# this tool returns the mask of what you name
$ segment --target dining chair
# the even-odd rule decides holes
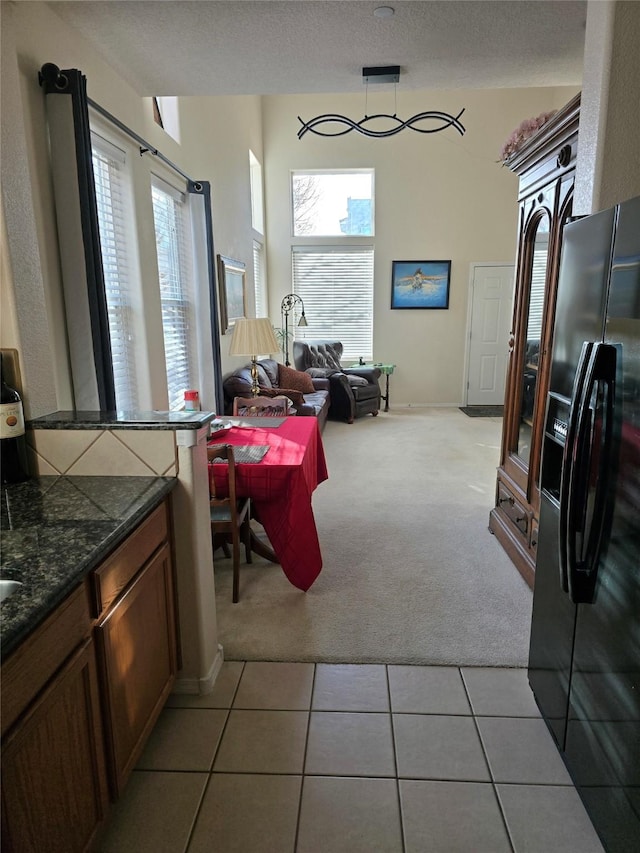
[[[237,416],[252,417],[272,416],[280,417],[290,415],[290,401],[288,397],[281,395],[271,397],[260,396],[247,398],[239,397],[235,397],[233,405],[233,415]]]
[[[215,445],[207,447],[211,527],[214,552],[218,544],[224,548],[225,555],[229,556],[226,537],[231,535],[233,564],[233,582],[232,601],[237,604],[239,597],[240,543],[244,543],[246,562],[252,564],[250,520],[250,498],[236,496],[236,472],[233,445]],[[213,464],[228,464],[228,495],[222,499],[216,492],[213,470]]]

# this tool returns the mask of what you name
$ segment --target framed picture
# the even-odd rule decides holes
[[[246,317],[246,269],[244,263],[219,254],[217,257],[218,261],[218,269],[221,317],[221,329],[223,333],[229,331],[234,325],[237,319]]]
[[[392,261],[392,284],[391,309],[411,309],[415,308],[432,309],[447,309],[449,305],[449,295],[451,260],[427,260],[423,261]]]

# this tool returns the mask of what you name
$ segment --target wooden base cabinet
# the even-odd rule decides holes
[[[82,853],[98,848],[110,797],[117,800],[172,689],[177,669],[177,633],[175,617],[170,505],[168,498],[148,515],[120,546],[2,663],[2,850],[11,853]]]
[[[7,853],[77,853],[92,849],[106,815],[108,799],[94,645],[90,636],[70,655],[52,678],[49,672],[46,682],[42,682],[40,663],[57,651],[63,661],[66,654],[64,629],[66,617],[87,608],[85,588],[81,588],[70,606],[62,605],[60,619],[50,618],[22,655],[19,649],[3,668],[3,691],[10,691],[16,674],[23,672],[33,698],[14,725],[7,718],[8,733],[2,742],[2,849]],[[2,710],[12,717],[14,709],[8,696]]]
[[[489,526],[529,585],[534,586],[540,496],[539,483],[543,430],[553,339],[557,283],[563,227],[571,215],[577,147],[580,99],[578,94],[511,157],[506,165],[519,176],[519,224],[516,279],[513,320],[508,359],[501,454],[497,477],[495,506],[490,515]]]

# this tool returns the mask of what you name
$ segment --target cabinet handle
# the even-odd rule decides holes
[[[506,503],[512,506],[513,506],[515,502],[513,497],[506,497],[504,498],[500,498],[498,502],[500,506],[501,505]]]

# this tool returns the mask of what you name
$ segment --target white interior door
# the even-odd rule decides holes
[[[509,264],[491,266],[473,265],[472,302],[469,337],[468,362],[467,405],[498,405],[504,403],[504,397],[508,343],[512,313],[514,280],[514,266]]]

